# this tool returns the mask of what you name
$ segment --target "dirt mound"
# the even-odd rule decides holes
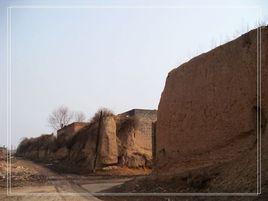
[[[256,150],[251,152],[242,154],[242,157],[222,164],[209,166],[186,171],[181,173],[170,175],[152,175],[135,179],[127,182],[120,186],[112,188],[102,192],[109,193],[256,193],[257,191],[256,160],[254,165],[252,162],[256,156]],[[258,196],[214,196],[207,197],[197,196],[190,197],[190,196],[185,197],[181,196],[169,196],[169,194],[162,196],[151,196],[141,197],[132,196],[131,198],[127,197],[106,197],[100,198],[106,200],[141,200],[139,201],[148,200],[152,201],[165,199],[176,200],[212,200],[210,201],[221,200],[228,201],[226,200],[245,201],[266,201],[268,198],[268,184],[267,169],[268,165],[267,154],[267,147],[262,154],[267,157],[262,159],[263,174],[262,179],[262,194]],[[263,138],[263,148],[268,146],[268,137]]]
[[[268,116],[268,91],[264,86],[262,89],[261,100],[262,106],[260,108],[257,95],[257,74],[257,59],[259,56],[257,49],[261,43],[262,74],[262,86],[268,85],[268,60],[268,27],[262,27],[262,42],[257,44],[257,30],[253,30],[226,44],[218,47],[209,52],[199,56],[171,71],[168,75],[165,86],[159,105],[156,136],[157,160],[157,164],[159,172],[163,169],[168,170],[168,173],[172,173],[198,167],[207,166],[228,161],[238,157],[242,154],[257,149],[257,144],[256,140],[257,132],[257,114],[261,115],[262,132],[264,133]],[[251,159],[253,164],[256,164],[257,157]]]
[[[7,169],[6,170],[7,165],[6,167],[7,155],[7,149],[4,147],[0,147],[0,181],[1,181],[5,180],[6,176],[6,171]]]

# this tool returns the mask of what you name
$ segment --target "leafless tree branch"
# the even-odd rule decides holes
[[[57,130],[64,127],[64,126],[68,125],[73,117],[73,113],[70,111],[68,107],[62,106],[53,111],[49,116],[48,120],[49,126],[55,130]]]
[[[74,112],[74,121],[77,122],[84,122],[86,118],[85,114],[82,112]]]

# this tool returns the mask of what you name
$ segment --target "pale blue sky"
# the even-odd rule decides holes
[[[184,1],[155,1],[16,1],[5,1],[1,0],[1,11],[1,118],[1,125],[2,144],[6,143],[7,123],[7,103],[6,40],[6,7],[14,5],[36,6],[40,5],[59,6],[76,6],[76,8],[12,8],[12,23],[11,70],[12,74],[11,83],[11,142],[16,146],[22,137],[29,137],[51,132],[47,124],[47,118],[50,112],[58,106],[65,105],[74,110],[83,111],[89,118],[100,107],[106,107],[118,113],[134,108],[143,108],[156,109],[164,86],[166,76],[169,71],[198,54],[207,51],[217,44],[228,41],[256,25],[258,9],[250,7],[259,5],[262,10],[262,18],[267,20],[268,4],[263,1],[232,1],[225,3],[210,1]],[[161,5],[170,6],[190,6],[186,8],[160,8]],[[97,8],[78,8],[78,6],[89,6],[91,5],[101,6]],[[108,9],[107,6],[115,6]],[[160,6],[153,9],[152,6]],[[138,8],[134,6],[145,6]]]

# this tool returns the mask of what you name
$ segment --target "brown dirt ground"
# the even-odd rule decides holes
[[[235,160],[222,164],[198,168],[198,169],[186,171],[175,175],[163,175],[159,176],[153,175],[141,177],[128,181],[123,184],[104,191],[102,192],[139,193],[256,193],[256,170],[255,163],[252,163],[252,159],[254,159],[256,155],[255,151],[249,153],[245,153],[243,157],[235,159]],[[198,200],[206,201],[204,200],[212,201],[216,200],[255,201],[264,201],[268,200],[268,180],[264,175],[262,178],[262,196],[221,196],[205,197],[200,196],[190,197],[158,196],[152,197],[148,196],[144,197],[139,197],[135,196],[129,197],[107,197],[101,198],[107,201],[139,200],[144,201],[164,200],[169,198],[171,200]],[[267,164],[267,160],[263,160],[263,167],[265,168]]]

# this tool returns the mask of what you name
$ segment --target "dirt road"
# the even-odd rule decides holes
[[[92,194],[97,193],[101,191],[121,184],[130,179],[130,178],[115,177],[99,176],[85,176],[69,174],[60,174],[46,167],[39,164],[34,163],[30,161],[19,159],[15,159],[12,165],[12,169],[13,175],[19,174],[18,167],[25,172],[29,172],[34,175],[39,176],[46,176],[45,182],[31,181],[23,181],[17,178],[17,179],[12,180],[11,189],[9,196],[7,196],[7,188],[0,187],[0,200],[28,201],[32,201],[36,200],[40,201],[44,200],[55,201],[65,200],[64,201],[72,200],[82,201],[87,200],[94,201],[101,200],[93,196]]]

